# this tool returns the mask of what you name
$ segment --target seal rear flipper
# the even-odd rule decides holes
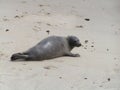
[[[13,54],[11,57],[11,61],[14,61],[18,59],[27,59],[28,57],[29,56],[22,53],[15,53],[17,54]]]

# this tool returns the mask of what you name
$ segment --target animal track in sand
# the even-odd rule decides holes
[[[89,42],[89,40],[85,40],[84,43],[83,47],[84,49],[88,49],[92,52],[95,51],[94,42]],[[91,45],[90,46],[90,44],[91,44]]]

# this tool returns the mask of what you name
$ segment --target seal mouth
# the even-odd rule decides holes
[[[76,47],[79,47],[83,45],[80,43],[76,45],[78,46]]]

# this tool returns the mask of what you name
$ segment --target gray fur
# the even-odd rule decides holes
[[[18,60],[16,59],[31,60],[41,60],[50,59],[63,56],[79,57],[81,55],[77,54],[73,54],[70,52],[74,47],[78,47],[81,46],[81,43],[80,43],[78,38],[74,36],[63,37],[57,36],[51,36],[43,40],[33,47],[26,51],[22,53],[16,53],[11,56],[11,61]]]

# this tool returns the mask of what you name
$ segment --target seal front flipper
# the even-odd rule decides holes
[[[65,54],[65,56],[77,57],[81,57],[80,56],[79,54],[74,54],[70,52],[70,53]]]
[[[26,54],[20,53],[16,53],[11,56],[11,61],[14,61],[18,59],[27,59],[28,57],[28,55]]]

